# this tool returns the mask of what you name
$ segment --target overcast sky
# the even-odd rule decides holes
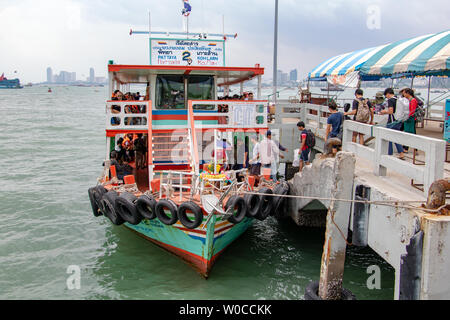
[[[129,35],[129,30],[148,30],[148,11],[151,10],[152,30],[171,31],[182,31],[181,0],[0,0],[0,72],[11,78],[15,69],[23,83],[46,81],[46,68],[50,65],[55,73],[62,70],[77,72],[77,79],[84,79],[88,76],[90,67],[94,67],[98,76],[105,76],[108,59],[123,64],[149,64],[148,40],[146,35]],[[279,29],[278,68],[286,72],[297,67],[302,78],[315,66],[334,55],[421,35],[438,32],[449,29],[450,6],[448,0],[299,0],[279,0]],[[190,0],[192,12],[189,18],[189,29],[193,32],[222,32],[222,15],[225,15],[225,33],[238,33],[238,38],[226,42],[226,62],[228,66],[252,66],[259,62],[265,69],[265,80],[272,79],[273,54],[274,0]]]

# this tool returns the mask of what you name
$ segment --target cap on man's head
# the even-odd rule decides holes
[[[269,129],[266,134],[266,136],[271,136],[271,132]]]

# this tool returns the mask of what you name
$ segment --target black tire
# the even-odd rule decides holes
[[[227,209],[231,207],[238,210],[232,210],[235,212],[232,216],[227,219],[230,222],[234,224],[238,224],[239,223],[245,218],[246,214],[246,204],[244,200],[244,198],[234,195],[228,199],[226,204],[225,206],[225,210],[229,210]]]
[[[260,205],[260,196],[255,194],[245,194],[244,199],[244,200],[246,204],[246,216],[250,218],[255,218],[258,213],[260,208],[259,203]]]
[[[181,204],[178,209],[177,214],[178,214],[178,218],[183,225],[184,226],[189,229],[194,229],[201,225],[201,224],[203,220],[203,213],[201,208],[195,203],[191,201],[189,201]],[[194,213],[194,221],[193,221],[188,217],[187,213],[188,209],[193,215]]]
[[[305,294],[304,296],[305,300],[322,300],[318,294],[319,288],[319,281],[314,281],[309,283],[305,290]],[[356,300],[356,298],[354,294],[349,290],[345,288],[342,288],[341,299],[342,300]]]
[[[178,221],[178,217],[177,212],[178,211],[177,206],[173,201],[165,199],[160,199],[157,203],[155,208],[156,214],[159,220],[163,223],[167,225],[172,225]],[[171,215],[170,217],[165,213],[165,209],[169,210]]]
[[[120,225],[124,223],[125,222],[118,212],[117,212],[115,204],[116,200],[119,196],[115,191],[111,190],[103,195],[100,205],[103,211],[104,216],[105,216],[110,219],[111,222],[116,225]]]
[[[273,206],[273,196],[271,196],[273,193],[271,189],[267,188],[263,188],[258,192],[261,193],[260,198],[259,209],[257,215],[254,217],[262,221],[266,219],[270,214],[272,210]]]
[[[276,217],[281,219],[284,215],[283,208],[283,206],[286,202],[286,198],[284,197],[274,197],[273,202],[273,209],[272,207],[271,215]],[[283,182],[279,184],[274,188],[273,193],[279,195],[287,195],[289,191],[289,185],[287,182]]]
[[[128,192],[123,192],[115,201],[116,210],[123,220],[133,225],[137,225],[141,222],[142,218],[136,209],[135,202],[137,201],[137,197],[133,194]]]
[[[145,195],[145,194],[140,197],[139,198],[136,203],[136,209],[138,213],[142,216],[142,218],[151,220],[156,218],[156,207],[157,201],[152,197],[154,196]]]
[[[102,197],[107,191],[103,186],[99,185],[95,187],[93,187],[88,189],[88,193],[90,201],[94,216],[98,217],[98,216],[102,215],[102,211],[99,209],[101,208],[100,203]]]

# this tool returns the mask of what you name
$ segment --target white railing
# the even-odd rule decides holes
[[[344,120],[343,145],[343,150],[353,152],[358,156],[371,161],[374,165],[374,174],[380,176],[387,176],[387,170],[392,170],[405,176],[423,183],[424,189],[426,195],[430,186],[435,181],[443,178],[444,170],[444,156],[446,142],[441,140],[380,127],[359,123],[354,121]],[[389,142],[407,146],[425,152],[425,164],[418,165],[401,160],[394,156],[388,155],[388,148]],[[352,132],[356,132],[364,134],[366,139],[371,136],[375,138],[375,147],[374,149],[352,142]]]
[[[108,101],[106,104],[106,130],[119,130],[123,129],[138,130],[148,130],[148,115],[149,109],[151,112],[151,101]]]
[[[267,128],[267,101],[257,100],[259,101],[247,101],[217,100],[211,101],[201,100],[197,101],[193,100],[189,100],[189,104],[192,104],[194,111],[194,121],[204,121],[201,123],[202,128]],[[211,111],[206,110],[203,112],[198,110],[198,106],[212,106]],[[217,121],[217,124],[208,124],[203,120],[210,120]]]

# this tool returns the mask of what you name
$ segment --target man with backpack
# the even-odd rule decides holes
[[[301,121],[297,123],[298,130],[301,131],[300,137],[300,141],[301,145],[298,153],[299,153],[300,157],[299,166],[299,171],[303,171],[302,170],[305,164],[308,165],[309,163],[309,154],[311,150],[315,145],[315,137],[311,130],[306,130],[305,127],[305,122]]]
[[[337,138],[341,140],[342,142],[343,134],[343,127],[344,115],[340,112],[338,112],[336,103],[334,101],[330,102],[328,106],[330,114],[330,115],[327,120],[327,124],[325,136],[325,144],[329,138]]]
[[[353,102],[352,111],[343,113],[346,115],[354,115],[353,120],[359,122],[369,124],[373,124],[374,113],[373,108],[369,100],[363,98],[363,90],[357,89],[355,92],[355,99]],[[364,134],[359,133],[357,132],[353,132],[352,141],[356,143],[357,137],[359,134],[359,143],[364,145]]]
[[[409,107],[402,99],[395,98],[394,92],[392,88],[388,88],[384,90],[384,95],[387,100],[387,109],[381,110],[378,114],[383,115],[388,114],[388,121],[386,127],[395,130],[400,131],[402,130],[403,122],[407,119]],[[395,144],[398,154],[399,152],[398,158],[403,160],[405,158],[404,153],[403,146],[399,144]],[[389,142],[388,152],[389,156],[393,154],[393,149],[392,142]]]

